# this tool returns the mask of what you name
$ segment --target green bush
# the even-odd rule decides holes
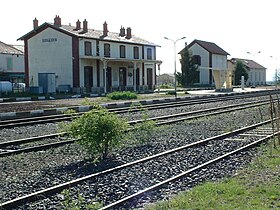
[[[143,121],[138,123],[134,125],[134,129],[133,133],[137,133],[137,135],[133,137],[129,137],[131,138],[135,138],[136,141],[141,144],[148,142],[152,134],[155,130],[156,126],[156,122],[152,120],[149,120],[149,117],[147,111],[143,106],[143,105],[139,103],[136,103],[130,106],[132,112],[134,109],[138,109],[140,110],[139,114],[140,114]],[[133,135],[132,132],[131,134]]]
[[[106,95],[106,97],[107,97],[113,100],[120,100],[133,99],[137,99],[137,94],[132,92],[126,91],[122,92],[113,92]]]
[[[160,85],[160,88],[163,89],[173,89],[174,87],[170,85]]]
[[[175,95],[175,91],[173,90],[172,91],[168,91],[167,90],[166,95]]]
[[[73,138],[78,139],[78,143],[84,147],[90,156],[96,158],[100,158],[104,159],[108,157],[109,152],[116,147],[122,142],[124,134],[128,127],[128,124],[123,120],[113,113],[108,112],[106,109],[99,107],[98,109],[89,111],[85,113],[81,116],[75,118],[66,128],[66,132]]]

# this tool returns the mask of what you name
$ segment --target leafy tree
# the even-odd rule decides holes
[[[178,82],[184,87],[189,86],[187,85],[192,85],[197,82],[199,81],[199,72],[197,71],[198,69],[198,65],[196,65],[195,61],[193,58],[193,57],[188,49],[188,47],[185,47],[182,52],[181,55],[181,61],[180,59],[181,65],[181,72],[183,73],[178,72],[177,75]]]
[[[248,77],[248,73],[245,66],[242,61],[238,60],[237,61],[235,67],[235,72],[234,70],[235,78],[235,85],[240,85],[241,83],[241,76],[244,76],[245,83],[247,81]]]
[[[119,118],[116,114],[108,112],[105,108],[98,107],[98,109],[92,110],[83,114],[82,116],[76,118],[67,126],[66,130],[71,137],[78,139],[78,143],[83,146],[92,157],[102,158],[103,159],[107,158],[109,153],[112,149],[120,144],[124,138],[123,137],[129,125],[124,120]]]

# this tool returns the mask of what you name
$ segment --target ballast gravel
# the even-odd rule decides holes
[[[103,162],[99,164],[92,163],[79,145],[75,144],[67,145],[57,148],[44,151],[17,155],[8,157],[0,158],[0,173],[1,203],[29,193],[77,178],[118,165],[135,160],[173,148],[232,130],[261,121],[261,117],[269,118],[267,105],[260,108],[238,111],[213,117],[207,117],[196,120],[174,124],[160,128],[146,139],[147,143],[140,147],[131,140],[130,146],[114,152],[112,159]],[[190,182],[179,181],[167,188],[157,192],[153,192],[150,197],[144,198],[139,204],[135,203],[135,206],[140,207],[146,203],[170,196],[172,194],[184,189],[188,189],[200,182],[206,180],[215,180],[234,173],[238,168],[243,167],[255,156],[255,149],[234,158],[229,162],[223,161],[215,167],[206,170],[204,176],[199,176],[201,172],[185,178]],[[19,209],[47,209],[64,207],[61,203],[66,197],[58,194],[54,200],[47,199],[27,205]],[[104,194],[104,202],[110,202],[128,192],[133,192],[139,189],[136,185],[129,190],[122,190],[118,191],[110,197],[110,189],[105,187],[99,194]],[[89,186],[87,190],[80,192],[88,204],[98,199]],[[55,130],[56,125],[52,124],[38,126],[38,129],[32,126],[32,132],[41,134],[42,130],[47,131],[49,126],[49,130]],[[188,157],[195,165],[200,158],[189,155]],[[10,133],[10,139],[14,138],[18,138],[16,131]],[[144,136],[140,133],[133,136],[140,139]],[[184,166],[184,162],[176,160],[176,164]],[[137,176],[145,183],[149,181],[142,179],[142,173]],[[0,135],[4,136],[1,130]],[[21,132],[21,139],[24,132]],[[153,179],[160,179],[158,176]],[[239,161],[236,164],[235,159]],[[110,181],[114,180],[113,176]],[[162,179],[166,178],[163,175]],[[135,183],[138,183],[136,178]],[[6,132],[11,129],[7,129]]]

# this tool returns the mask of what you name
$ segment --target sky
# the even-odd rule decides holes
[[[131,27],[133,34],[159,45],[157,49],[157,59],[163,62],[161,66],[160,74],[167,73],[174,73],[174,46],[172,41],[164,39],[164,37],[175,40],[185,36],[187,38],[176,43],[176,53],[185,47],[185,42],[189,43],[196,39],[215,43],[230,54],[229,58],[241,58],[253,60],[267,68],[267,81],[272,80],[275,73],[275,69],[280,67],[280,35],[279,12],[280,4],[279,0],[166,0],[162,1],[156,0],[107,0],[103,1],[89,0],[72,1],[58,0],[49,0],[45,1],[31,0],[2,0],[0,17],[1,23],[0,41],[9,44],[24,44],[16,40],[28,32],[33,29],[33,19],[36,17],[39,21],[39,25],[45,22],[52,22],[56,15],[60,16],[63,24],[69,24],[74,25],[78,19],[82,22],[85,18],[88,22],[88,27],[93,29],[102,30],[104,20],[108,25],[108,30],[112,32],[119,32],[120,26]],[[177,71],[182,70],[179,61],[179,56],[176,57]]]

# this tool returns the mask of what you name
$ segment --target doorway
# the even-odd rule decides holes
[[[106,72],[106,84],[107,92],[111,92],[112,90],[112,71],[111,67],[107,67]]]
[[[86,92],[89,93],[90,93],[93,86],[93,67],[91,66],[85,66],[84,69],[84,85],[86,89]]]
[[[125,67],[120,67],[119,70],[119,85],[120,91],[124,91],[127,83],[126,78],[126,73],[127,71]]]
[[[153,89],[153,69],[151,68],[147,68],[147,81],[148,89],[151,90]]]

